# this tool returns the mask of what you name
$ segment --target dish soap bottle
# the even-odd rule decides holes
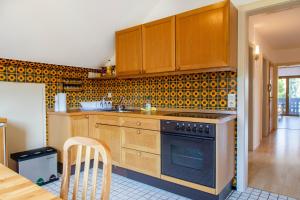
[[[151,111],[151,102],[150,97],[147,97],[146,103],[145,106],[145,110],[147,111]]]

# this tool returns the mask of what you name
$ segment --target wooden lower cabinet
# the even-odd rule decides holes
[[[7,158],[8,158],[6,146],[6,125],[0,123],[0,163],[7,166],[7,160],[8,162]]]
[[[160,132],[158,131],[160,126],[159,120],[139,118],[129,117],[124,117],[100,115],[92,115],[90,118],[90,125],[89,136],[102,141],[110,147],[112,155],[113,164],[136,171],[153,176],[160,177]],[[145,128],[150,128],[153,130],[146,130]]]
[[[84,137],[88,137],[89,135],[89,116],[87,115],[81,115],[79,116],[72,116],[71,119],[71,129],[72,137],[79,136]],[[73,146],[75,147],[71,147],[71,159],[72,163],[75,163],[77,154],[77,147]],[[82,162],[84,162],[85,156],[85,147],[82,151],[82,155],[81,158]]]
[[[123,128],[122,131],[122,147],[138,150],[155,154],[160,154],[160,132],[156,131],[139,129],[129,128]]]
[[[64,142],[71,137],[80,136],[85,137],[89,136],[89,116],[87,115],[70,116],[60,115],[48,115],[48,145],[58,150],[58,161],[61,162],[63,161],[62,156]],[[76,153],[76,149],[74,148],[75,149],[71,149],[71,161],[74,165],[75,161]],[[82,156],[83,158],[84,156],[84,152]]]
[[[121,134],[122,128],[117,126],[103,125],[99,124],[95,124],[94,128],[93,129],[90,133],[90,137],[97,139],[107,144],[109,147],[111,151],[112,156],[113,164],[118,165],[119,165],[120,161],[121,153]]]
[[[153,154],[135,150],[132,149],[122,148],[122,152],[121,163],[122,167],[136,171],[141,173],[146,174],[151,176],[160,177],[161,170],[160,163],[160,155]]]
[[[71,119],[71,128],[72,136],[79,136],[88,137],[89,133],[89,116],[87,115],[83,115],[79,116],[72,116]]]

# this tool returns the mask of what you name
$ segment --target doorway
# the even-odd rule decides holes
[[[299,116],[300,114],[300,75],[299,77],[291,76],[282,76],[284,77],[279,77],[278,82],[278,111],[280,115],[285,116]]]
[[[284,67],[279,68],[278,87],[278,129],[300,130],[300,66],[296,66],[292,66]]]
[[[249,17],[249,42],[253,52],[249,52],[249,108],[250,112],[249,119],[249,139],[248,185],[251,187],[300,199],[299,181],[300,177],[300,141],[300,102],[300,65],[292,66],[284,66],[277,63],[282,63],[286,62],[288,52],[295,51],[298,43],[300,49],[300,38],[295,33],[300,30],[297,21],[300,16],[300,6],[261,13]],[[300,60],[300,54],[295,54],[294,60]],[[299,66],[299,74],[294,70]]]

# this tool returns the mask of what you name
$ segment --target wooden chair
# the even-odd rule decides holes
[[[72,137],[65,142],[63,149],[63,171],[61,188],[60,197],[64,200],[68,200],[68,194],[70,178],[71,168],[71,147],[77,146],[76,162],[75,169],[75,173],[72,199],[75,200],[77,199],[78,189],[80,174],[82,155],[82,150],[84,146],[86,148],[85,155],[85,159],[83,180],[83,184],[82,199],[85,200],[87,195],[88,179],[90,164],[90,160],[91,150],[95,151],[94,152],[93,172],[92,177],[92,184],[91,199],[94,200],[96,199],[97,177],[98,172],[99,154],[101,155],[103,164],[102,184],[101,195],[101,200],[107,200],[109,199],[111,179],[112,165],[111,153],[109,147],[105,144],[101,142],[94,139],[83,137]]]

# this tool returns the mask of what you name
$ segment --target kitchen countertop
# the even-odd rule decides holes
[[[66,112],[60,112],[48,111],[48,115],[57,115],[68,116],[89,115],[95,115],[97,114],[111,116],[127,117],[146,118],[150,119],[167,120],[188,121],[193,122],[214,123],[218,124],[221,123],[225,123],[234,119],[236,119],[236,114],[227,114],[218,119],[200,118],[191,117],[171,116],[166,116],[169,114],[181,112],[186,112],[184,111],[154,111],[150,112],[138,110],[136,110],[129,112],[111,112],[95,110],[96,111],[85,111],[78,109],[72,109],[74,110],[69,110]]]

